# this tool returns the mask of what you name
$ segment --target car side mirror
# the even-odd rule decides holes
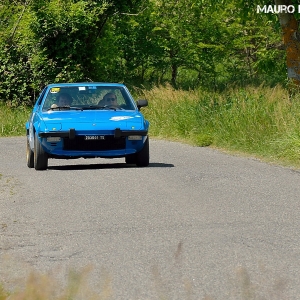
[[[141,107],[145,107],[148,106],[148,101],[147,100],[143,100],[140,99],[139,101],[138,99],[136,103],[137,105],[139,111]]]

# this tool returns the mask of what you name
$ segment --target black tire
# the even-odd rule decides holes
[[[48,166],[48,157],[47,153],[43,150],[42,146],[39,141],[37,135],[35,135],[34,146],[34,168],[37,170],[46,170]]]
[[[29,168],[33,168],[34,166],[34,153],[31,149],[30,147],[28,138],[27,137],[26,149],[26,153],[27,165]]]
[[[147,137],[143,147],[142,150],[137,153],[136,154],[136,165],[139,167],[145,167],[149,165],[150,156],[149,153],[149,138]]]
[[[128,154],[125,158],[126,165],[127,164],[136,164],[136,154],[130,154],[129,156]]]

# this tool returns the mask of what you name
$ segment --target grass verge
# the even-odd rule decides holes
[[[253,87],[232,89],[221,93],[198,90],[194,91],[177,91],[167,86],[152,89],[148,91],[144,90],[137,91],[140,97],[148,99],[150,108],[142,110],[151,123],[150,132],[152,136],[187,142],[197,146],[210,146],[227,150],[233,152],[248,154],[268,161],[291,166],[300,167],[300,95],[289,95],[288,91],[278,86],[274,88],[264,87]]]
[[[31,108],[22,106],[18,107],[14,107],[6,104],[0,101],[0,137],[16,136],[25,135],[25,124],[28,119],[30,114]]]

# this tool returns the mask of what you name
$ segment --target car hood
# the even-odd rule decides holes
[[[92,130],[90,129],[98,130],[112,130],[116,128],[120,128],[122,130],[136,130],[143,129],[143,125],[144,119],[141,113],[137,111],[122,111],[118,110],[114,111],[110,110],[93,110],[81,111],[70,110],[66,111],[52,111],[44,112],[41,116],[46,126],[49,131],[60,131],[68,130],[71,128],[75,128],[75,130]]]

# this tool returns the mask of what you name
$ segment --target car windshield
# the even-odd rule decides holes
[[[117,109],[134,110],[135,108],[133,102],[127,92],[123,87],[106,86],[94,85],[83,85],[81,86],[67,86],[51,87],[48,92],[45,100],[43,106],[43,111],[51,110],[72,109],[78,109],[82,110],[89,109],[97,109],[101,110],[108,109]]]

